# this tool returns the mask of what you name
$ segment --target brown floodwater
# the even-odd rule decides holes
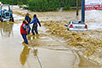
[[[64,39],[60,37],[54,36],[47,32],[46,33],[47,29],[43,26],[43,22],[42,25],[42,27],[39,27],[39,35],[34,36],[30,35],[28,35],[28,39],[29,45],[25,45],[23,42],[22,36],[20,34],[20,26],[22,22],[23,21],[19,20],[25,18],[21,16],[15,14],[14,16],[15,20],[15,23],[9,22],[0,22],[0,68],[40,68],[40,66],[35,53],[37,53],[37,54],[39,58],[43,68],[102,68],[96,64],[93,63],[88,60],[81,55],[79,55],[77,51],[74,50],[70,47],[66,47],[66,45],[68,45]],[[51,20],[66,20],[70,18],[71,21],[71,17],[73,20],[79,19],[80,21],[80,16],[76,18],[75,15],[75,11],[65,11],[65,13],[63,12],[52,12],[53,13],[52,15],[51,12],[49,12],[44,13],[40,16],[44,16],[42,15],[45,14],[46,17],[39,17],[40,21]],[[60,16],[59,18],[57,17],[59,16],[53,15],[57,13],[61,15]],[[62,15],[60,13],[65,14],[65,17]],[[50,16],[50,13],[51,15],[51,18],[47,18]],[[34,52],[33,45],[35,49],[35,51]],[[68,14],[67,16],[66,14],[67,12]],[[88,24],[90,21],[89,19]],[[87,14],[89,12],[88,10]],[[100,11],[99,11],[100,13],[102,12]],[[41,14],[39,13],[38,13],[39,15]],[[90,18],[85,18],[88,19]],[[96,21],[98,20],[93,20]],[[92,19],[94,19],[93,17]],[[70,15],[71,13],[71,16]],[[73,18],[72,17],[73,15]]]
[[[21,42],[23,42],[23,41],[19,31],[19,28],[21,24],[22,23],[18,24],[11,24],[6,22],[0,23],[1,27],[0,25],[0,42],[1,40],[0,45],[0,57],[1,55],[0,62],[0,68],[40,68],[40,67],[35,54],[33,49],[31,45],[35,46],[36,52],[37,50],[36,54],[37,53],[42,64],[43,68],[63,68],[63,67],[67,68],[65,67],[69,68],[67,67],[73,68],[74,63],[76,63],[77,61],[73,62],[75,61],[73,60],[78,60],[74,58],[76,57],[75,55],[71,50],[62,46],[63,44],[64,43],[57,40],[59,39],[54,39],[48,36],[46,36],[46,32],[44,36],[43,31],[41,37],[37,36],[36,35],[34,39],[33,37],[35,36],[30,36],[32,43],[32,44],[31,43],[29,39],[29,46],[27,46]],[[53,47],[56,48],[57,48],[57,49],[53,49]],[[56,50],[58,49],[59,47],[59,50]],[[43,26],[42,28],[44,29]],[[61,51],[60,49],[61,47]],[[45,47],[42,47],[43,46]]]

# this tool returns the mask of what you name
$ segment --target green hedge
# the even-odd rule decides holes
[[[23,4],[28,4],[26,3],[30,0],[0,0],[3,4],[8,4],[12,5]]]
[[[21,4],[19,5],[25,4],[29,6],[28,9],[32,11],[54,11],[61,8],[62,6],[64,10],[69,10],[71,6],[72,7],[75,7],[76,5],[76,0],[2,0],[0,1],[4,3],[5,4],[9,4],[7,3],[12,4]],[[81,0],[79,0],[79,6],[81,4]]]
[[[72,7],[75,7],[76,5],[76,0],[31,0],[29,1],[28,2],[29,10],[34,11],[53,11],[58,9],[62,7],[63,7],[64,10],[69,10],[71,6]],[[80,4],[81,0],[79,0],[79,1],[79,6],[81,3]]]

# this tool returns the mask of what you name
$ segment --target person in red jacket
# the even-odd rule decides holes
[[[26,36],[27,34],[27,29],[28,31],[26,24],[27,24],[29,23],[25,20],[24,20],[20,28],[20,32],[23,38],[25,43],[28,44],[28,41]]]

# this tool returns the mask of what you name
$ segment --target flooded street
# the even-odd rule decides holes
[[[19,28],[21,24],[22,23],[18,24],[11,24],[4,22],[5,23],[0,23],[1,26],[2,24],[2,27],[0,27],[1,34],[0,35],[0,42],[1,40],[0,45],[1,45],[0,48],[0,57],[1,55],[0,62],[0,68],[40,68],[39,64],[35,55],[34,52],[33,48],[30,46],[28,47],[22,44],[22,38],[19,31]],[[35,40],[32,36],[31,38],[33,43],[35,43],[31,45],[34,45],[38,52],[37,52],[41,62],[43,66],[43,68],[64,68],[62,67],[69,68],[67,67],[73,68],[74,64],[77,62],[78,58],[75,56],[74,52],[73,52],[69,49],[67,47],[67,49],[63,46],[61,45],[63,45],[63,41],[61,42],[57,39],[53,39],[53,38],[46,35],[46,33],[44,33],[44,31],[40,33],[40,31],[43,31],[41,30],[45,28],[44,27],[40,27],[42,28],[39,32],[41,35],[38,39],[38,36]],[[30,44],[30,39],[29,42]],[[76,61],[74,61],[75,59]],[[76,64],[75,66],[77,66]],[[69,64],[66,64],[67,63]]]
[[[87,11],[86,14],[86,24],[88,25],[89,31],[83,32],[75,32],[67,31],[67,29],[64,25],[68,23],[71,20],[80,20],[80,14],[79,17],[77,17],[75,15],[75,11],[71,11],[55,12],[32,12],[18,8],[17,6],[14,6],[14,15],[15,23],[11,22],[0,22],[0,68],[40,68],[40,67],[36,54],[36,52],[42,65],[42,68],[101,68],[102,64],[101,66],[102,62],[100,60],[102,57],[101,55],[99,57],[99,53],[100,55],[102,51],[100,50],[102,49],[100,43],[101,45],[101,35],[102,29],[101,24],[102,26],[102,19],[101,21],[102,15],[102,11],[93,11],[91,12]],[[31,34],[27,36],[28,38],[29,46],[26,46],[23,42],[22,36],[20,34],[20,27],[25,15],[28,11],[31,15],[31,18],[34,13],[36,13],[37,14],[40,21],[41,21],[42,27],[38,27],[39,33],[39,35],[34,36]],[[97,60],[96,61],[93,59],[97,58]],[[35,48],[35,52],[33,48],[33,46]],[[100,40],[100,41],[96,41],[97,39]],[[93,43],[95,41],[98,43]],[[33,26],[31,25],[30,25],[31,27]],[[95,24],[98,23],[100,24]],[[93,39],[94,37],[94,41]],[[99,45],[100,47],[98,47]],[[91,52],[92,50],[92,54]],[[90,14],[91,13],[93,14]],[[93,15],[95,16],[92,16]],[[80,35],[82,36],[79,36]],[[79,43],[80,42],[82,43]],[[98,46],[95,46],[96,45]],[[94,47],[91,47],[92,46]]]

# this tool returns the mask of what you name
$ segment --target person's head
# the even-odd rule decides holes
[[[25,14],[28,16],[29,16],[29,13]]]
[[[34,14],[33,18],[36,17],[36,14]]]
[[[26,23],[24,19],[23,22],[24,23]]]
[[[23,23],[28,24],[27,20],[24,20]]]

